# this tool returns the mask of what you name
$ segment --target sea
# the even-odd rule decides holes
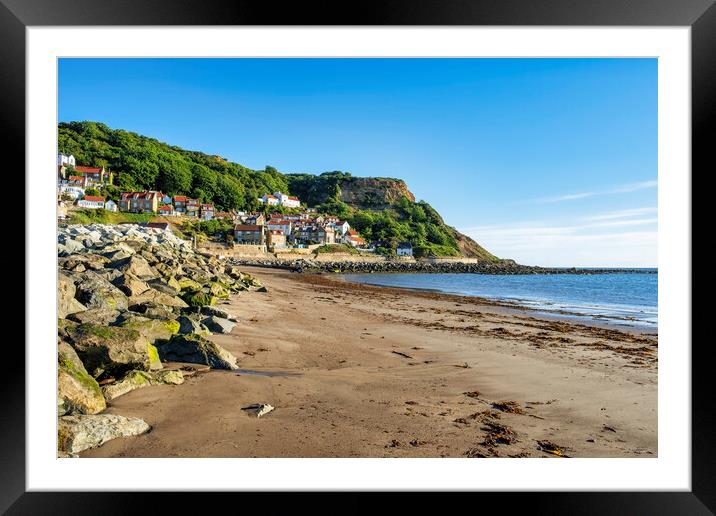
[[[658,269],[631,269],[622,273],[568,274],[491,275],[479,274],[402,274],[398,273],[348,274],[342,275],[344,280],[371,285],[406,288],[485,298],[519,306],[523,306],[545,313],[569,318],[598,320],[607,324],[638,327],[643,330],[658,329]],[[599,272],[592,269],[586,271]]]

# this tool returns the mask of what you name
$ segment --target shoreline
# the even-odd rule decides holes
[[[274,269],[245,268],[268,288],[268,293],[238,293],[224,306],[241,321],[230,333],[209,338],[238,357],[240,371],[201,373],[176,386],[165,385],[135,390],[112,401],[106,412],[142,418],[153,427],[149,434],[116,439],[79,455],[85,457],[657,457],[657,337],[640,332],[564,321],[475,298],[348,283],[323,274],[297,274]],[[250,417],[240,408],[253,403],[270,403],[276,410],[260,419]]]
[[[549,309],[530,305],[526,299],[518,299],[512,300],[495,297],[462,294],[453,292],[449,292],[435,288],[385,285],[380,285],[348,280],[341,274],[335,276],[341,281],[353,284],[374,286],[380,288],[390,288],[418,292],[424,292],[454,296],[460,298],[473,298],[479,300],[483,304],[491,304],[523,311],[529,311],[544,317],[559,318],[568,321],[590,323],[620,329],[629,329],[646,333],[658,334],[658,323],[648,323],[635,319],[624,317],[575,312],[564,308]],[[322,274],[320,273],[307,273],[311,274]],[[546,299],[542,301],[549,303]]]

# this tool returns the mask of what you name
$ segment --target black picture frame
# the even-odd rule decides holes
[[[713,0],[420,0],[363,1],[355,4],[324,1],[300,1],[278,6],[269,1],[221,0],[151,0],[0,0],[0,117],[6,133],[0,144],[5,155],[14,156],[13,170],[24,169],[25,127],[25,30],[27,26],[118,25],[476,25],[623,26],[690,26],[692,49],[692,176],[704,176],[713,169],[711,155],[716,138],[712,117],[716,111],[716,7]],[[531,512],[557,514],[712,514],[716,510],[713,399],[709,357],[710,339],[692,345],[692,491],[684,492],[482,493],[478,496],[529,504]],[[125,514],[140,509],[169,511],[171,505],[187,508],[187,494],[91,493],[25,492],[25,350],[14,341],[3,344],[6,361],[15,365],[5,368],[1,384],[3,399],[0,423],[0,510],[9,514]],[[212,494],[211,506],[236,503],[236,496]],[[365,503],[344,501],[345,513],[368,509]],[[270,513],[278,510],[285,497],[272,495]],[[254,503],[244,498],[236,510],[251,510]],[[466,497],[452,494],[453,503],[460,503]],[[415,494],[410,499],[422,503],[423,495]]]

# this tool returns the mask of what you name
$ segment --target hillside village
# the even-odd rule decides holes
[[[102,167],[93,167],[77,164],[74,156],[59,153],[57,163],[57,187],[58,217],[63,220],[71,209],[102,209],[112,212],[121,212],[139,214],[154,214],[165,217],[177,217],[179,221],[199,221],[222,220],[230,223],[233,228],[232,242],[234,246],[245,246],[268,252],[289,252],[293,249],[313,249],[328,245],[343,244],[364,252],[374,252],[383,242],[368,242],[346,221],[332,215],[318,213],[315,208],[307,208],[299,198],[279,191],[264,195],[257,200],[262,207],[261,211],[249,213],[235,210],[219,212],[212,203],[204,203],[183,195],[172,196],[153,190],[120,193],[116,201],[109,198],[106,193],[107,186],[113,183],[113,174]],[[398,256],[413,256],[413,250],[410,242],[401,242],[395,251]],[[154,224],[168,229],[169,224]]]

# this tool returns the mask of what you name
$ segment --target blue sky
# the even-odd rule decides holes
[[[657,61],[653,59],[61,59],[59,63],[59,121],[92,120],[154,137],[167,143],[222,156],[255,169],[271,164],[283,172],[348,171],[357,176],[403,177],[417,198],[429,201],[449,223],[471,236],[495,254],[531,264],[563,266],[657,266]]]

